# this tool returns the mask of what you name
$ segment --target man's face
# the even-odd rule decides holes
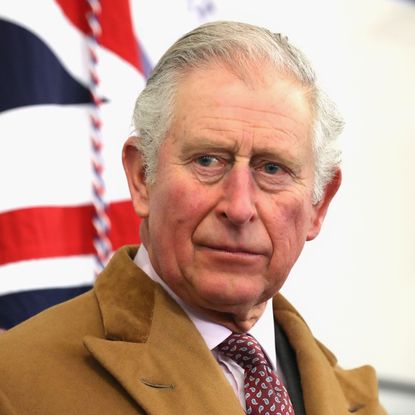
[[[148,250],[152,264],[159,275],[186,303],[208,311],[230,313],[241,318],[276,293],[284,283],[306,240],[314,238],[318,232],[327,207],[324,201],[317,205],[311,204],[314,177],[312,141],[312,115],[305,92],[299,84],[287,77],[278,78],[266,71],[262,81],[250,86],[222,67],[215,66],[209,69],[191,72],[180,85],[172,125],[160,150],[158,166],[154,184],[145,186],[145,197],[132,190],[134,204],[138,212],[145,218],[143,240]]]

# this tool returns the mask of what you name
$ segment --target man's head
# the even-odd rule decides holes
[[[264,302],[279,290],[301,251],[304,243],[318,234],[328,206],[339,186],[338,153],[334,141],[341,128],[341,123],[328,100],[316,87],[314,74],[302,54],[279,35],[274,35],[267,30],[240,23],[212,23],[198,28],[175,43],[161,59],[137,101],[134,118],[138,138],[130,138],[124,149],[124,162],[135,209],[143,219],[142,237],[156,271],[184,301],[203,310],[224,324],[246,330],[262,311]]]
[[[316,83],[316,77],[312,67],[301,51],[287,41],[289,40],[280,34],[275,34],[264,28],[237,22],[215,22],[203,25],[186,34],[167,50],[154,69],[145,88],[137,99],[133,118],[138,147],[145,157],[147,178],[153,182],[157,163],[157,153],[167,133],[175,107],[174,100],[179,83],[190,71],[203,68],[215,62],[223,64],[244,80],[255,79],[264,63],[272,66],[276,72],[290,75],[308,90],[310,104],[314,113],[313,126],[313,140],[315,163],[315,175],[314,199],[316,203],[322,196],[325,186],[330,180],[340,162],[340,154],[336,140],[343,128],[343,122],[334,105]],[[254,74],[249,70],[255,69]]]

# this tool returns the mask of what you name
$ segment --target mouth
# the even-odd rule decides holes
[[[264,256],[265,254],[256,248],[246,247],[241,246],[219,245],[200,245],[200,248],[213,252],[227,254],[231,256],[240,256],[253,257]]]

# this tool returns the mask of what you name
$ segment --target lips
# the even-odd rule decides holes
[[[231,245],[207,244],[198,244],[200,248],[214,251],[232,254],[239,255],[254,255],[252,256],[266,255],[265,251],[261,250],[256,247],[238,246]]]

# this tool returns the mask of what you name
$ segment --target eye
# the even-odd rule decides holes
[[[273,192],[277,191],[288,185],[292,183],[293,176],[289,169],[283,165],[274,161],[268,161],[264,160],[259,162],[254,168],[256,181],[262,189],[266,191]]]
[[[226,159],[220,156],[213,155],[209,154],[203,154],[194,157],[191,165],[194,173],[199,180],[206,183],[216,183],[225,173],[229,165]]]
[[[214,156],[210,155],[203,155],[195,159],[195,162],[201,166],[204,167],[212,167],[218,164],[219,162],[218,158]]]
[[[280,172],[281,171],[281,167],[278,164],[274,163],[266,163],[262,166],[264,172],[270,175],[274,175]]]

